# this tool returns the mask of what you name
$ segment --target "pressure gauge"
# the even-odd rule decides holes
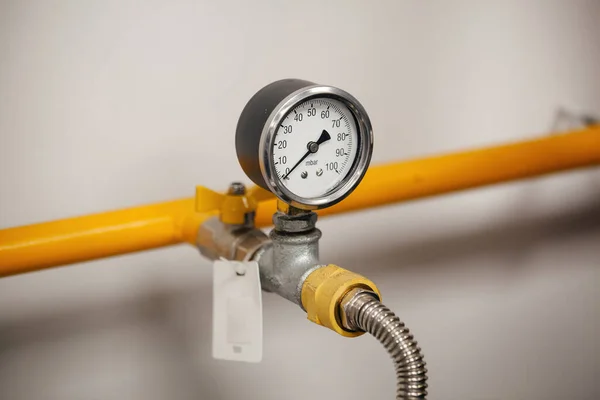
[[[239,161],[244,171],[254,183],[272,192],[281,200],[297,208],[310,210],[328,207],[340,201],[353,191],[364,175],[370,162],[373,146],[372,128],[368,115],[362,106],[353,96],[338,88],[295,79],[287,79],[271,83],[255,94],[242,111],[236,130],[236,148]]]

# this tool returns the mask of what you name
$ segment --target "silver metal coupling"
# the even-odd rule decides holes
[[[274,214],[273,219],[274,227],[275,231],[290,233],[300,233],[309,231],[316,228],[317,214],[313,212],[306,212],[301,214],[291,215],[279,211]]]
[[[202,255],[212,260],[223,258],[230,260],[243,261],[249,261],[261,247],[270,242],[268,236],[258,229],[249,227],[245,225],[228,225],[220,221],[219,217],[212,217],[204,222],[199,229],[196,243],[199,250]]]
[[[319,266],[319,248],[318,244],[322,232],[316,228],[317,215],[312,212],[304,212],[291,215],[281,212],[276,212],[273,217],[274,228],[270,233],[271,244],[258,251],[253,259],[259,262],[261,278],[261,283],[264,290],[276,293],[302,307],[301,295],[302,285],[310,272]]]

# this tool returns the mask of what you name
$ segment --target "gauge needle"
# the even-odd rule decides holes
[[[316,153],[319,149],[319,145],[331,139],[331,137],[327,131],[323,130],[319,138],[316,142],[310,141],[307,145],[307,152],[303,156],[290,170],[286,175],[281,178],[286,180],[290,173],[291,173],[311,154]]]

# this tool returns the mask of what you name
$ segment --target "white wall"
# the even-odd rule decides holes
[[[600,3],[596,1],[311,1],[294,2],[76,1],[0,1],[0,227],[7,227],[192,195],[196,183],[222,190],[230,181],[242,178],[233,147],[235,123],[244,104],[257,89],[277,79],[291,76],[339,86],[358,96],[370,113],[376,132],[375,163],[525,138],[547,132],[558,106],[600,114]],[[431,399],[600,399],[600,175],[597,169],[463,193],[322,220],[322,258],[368,275],[380,285],[386,302],[405,320],[422,345],[429,366]],[[394,373],[386,354],[373,338],[344,339],[305,320],[300,309],[273,295],[265,294],[265,355],[262,364],[250,365],[213,361],[210,356],[211,266],[192,249],[180,246],[0,280],[0,400],[163,399],[217,399],[394,398]]]

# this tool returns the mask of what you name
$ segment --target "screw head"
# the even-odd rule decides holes
[[[323,172],[323,171],[322,169],[318,169],[316,172],[317,177],[318,176],[322,176]]]
[[[228,192],[228,194],[233,195],[243,195],[246,193],[246,189],[244,184],[240,182],[232,182],[229,187]]]
[[[306,179],[308,175],[307,171],[303,171],[301,174],[301,178]]]

